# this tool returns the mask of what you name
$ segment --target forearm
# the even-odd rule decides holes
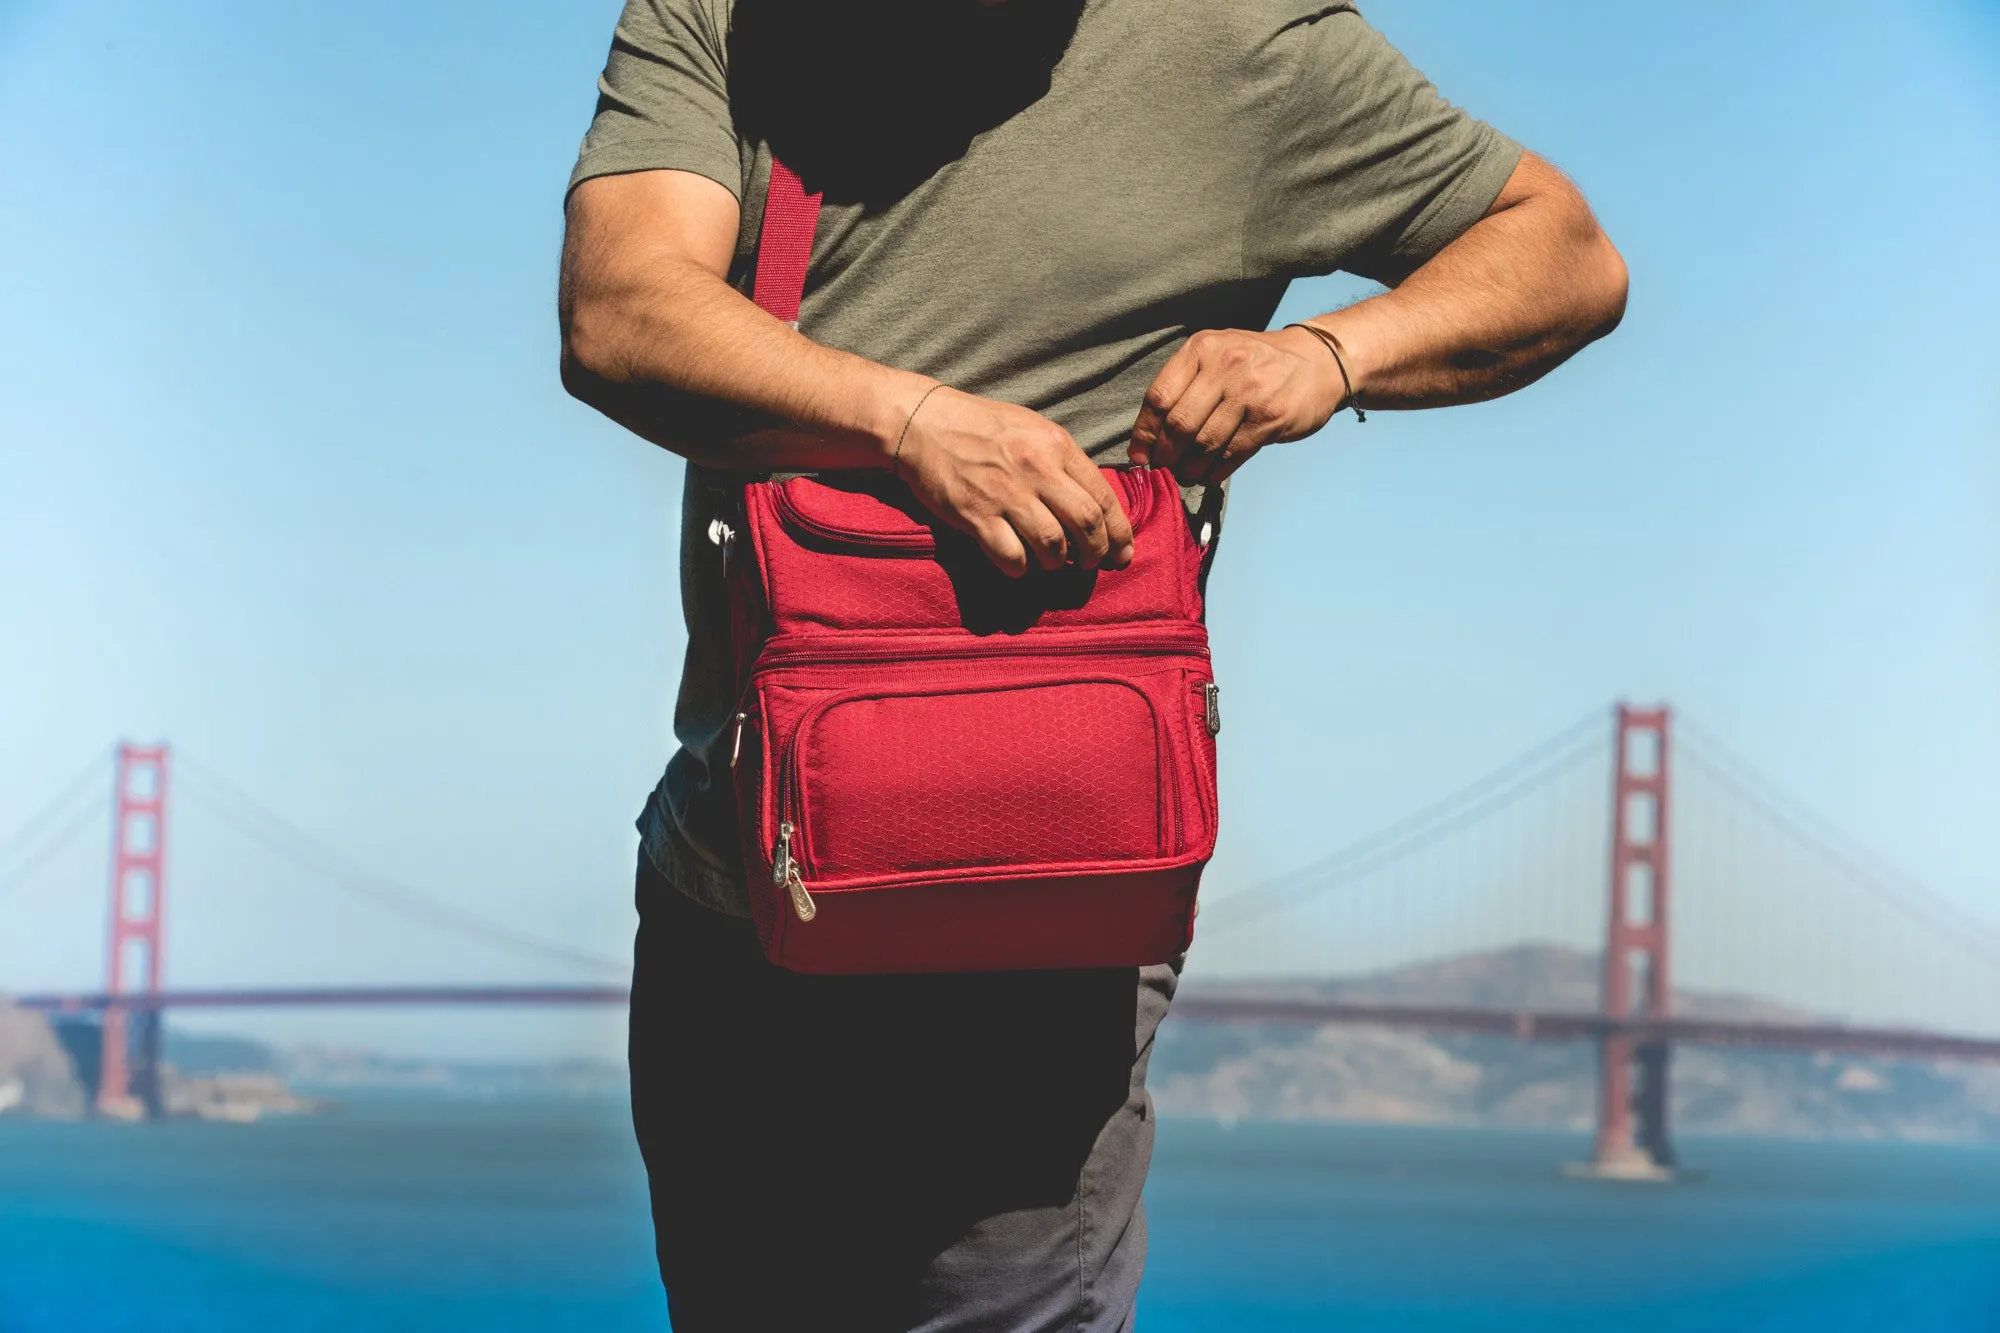
[[[1490,399],[1527,385],[1615,327],[1625,307],[1625,265],[1577,192],[1552,167],[1527,156],[1492,211],[1393,290],[1309,322],[1333,334],[1340,343],[1361,404],[1369,408],[1422,408]]]
[[[651,441],[704,465],[733,468],[848,468],[885,466],[899,429],[931,381],[816,344],[758,308],[721,279],[719,257],[661,241],[635,243],[629,230],[615,246],[593,244],[604,219],[573,217],[565,251],[561,302],[564,384],[574,395]]]

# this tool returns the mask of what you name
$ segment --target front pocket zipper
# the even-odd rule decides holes
[[[1029,854],[1020,846],[965,860],[962,865],[993,868],[1047,863],[1050,859],[1078,861],[1146,859],[1172,855],[1181,842],[1181,776],[1174,762],[1171,735],[1154,699],[1133,681],[1110,675],[1075,675],[1005,684],[983,684],[957,688],[897,688],[863,687],[829,693],[809,706],[791,727],[775,773],[780,822],[772,860],[773,885],[785,890],[800,921],[810,921],[816,910],[805,882],[817,872],[840,881],[877,872],[851,864],[856,845],[852,833],[841,850],[815,849],[818,837],[808,832],[807,748],[829,715],[848,705],[908,701],[926,703],[952,696],[1029,694],[1041,689],[1107,688],[1131,694],[1132,722],[1142,728],[1154,797],[1144,830],[1132,825],[1102,857],[1087,854],[1084,845],[1058,846],[1054,854]],[[838,786],[811,799],[815,807],[831,797],[835,808],[820,810],[820,835],[827,832],[826,820],[845,826],[839,803],[857,798]],[[1058,805],[1066,815],[1082,808],[1073,796]],[[951,800],[953,788],[926,789],[929,796]],[[912,805],[910,818],[935,815],[937,811]],[[829,869],[818,858],[830,855],[836,868]],[[920,869],[939,870],[951,864],[947,861]]]
[[[1221,727],[1221,718],[1219,706],[1219,686],[1211,680],[1202,684],[1204,704],[1204,723],[1211,736],[1219,734]]]

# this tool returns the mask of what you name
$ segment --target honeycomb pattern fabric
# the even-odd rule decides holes
[[[823,878],[964,866],[1048,864],[1157,857],[1167,851],[1161,817],[1159,724],[1147,695],[1129,685],[1093,680],[956,694],[861,697],[820,711],[800,755],[811,868]]]

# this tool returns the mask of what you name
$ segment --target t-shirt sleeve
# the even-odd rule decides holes
[[[1269,138],[1269,152],[1253,195],[1245,236],[1245,265],[1254,272],[1298,276],[1344,270],[1393,285],[1484,216],[1520,158],[1521,146],[1447,101],[1394,47],[1352,10],[1344,9],[1292,29],[1280,40],[1298,43],[1293,86]]]
[[[599,95],[594,115],[569,182],[569,189],[592,177],[655,169],[691,171],[717,181],[741,198],[741,158],[729,103],[724,16],[707,0],[628,0],[616,28],[606,67],[598,82]]]

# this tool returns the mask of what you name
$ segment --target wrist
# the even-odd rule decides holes
[[[1312,326],[1333,339],[1341,354],[1341,364],[1346,372],[1353,399],[1365,398],[1372,387],[1376,387],[1386,368],[1381,356],[1382,344],[1380,323],[1368,317],[1373,313],[1358,305],[1311,319]]]
[[[1318,320],[1286,326],[1318,343],[1325,355],[1320,360],[1324,374],[1329,374],[1337,383],[1330,383],[1328,418],[1343,409],[1352,410],[1358,423],[1366,419],[1360,401],[1364,381],[1356,369],[1359,363],[1349,348],[1323,323]]]
[[[926,376],[892,370],[884,377],[884,381],[871,395],[861,432],[868,442],[872,465],[885,470],[892,470],[898,447],[903,441],[913,416],[927,395],[940,386],[940,382]]]
[[[1293,324],[1272,332],[1270,336],[1304,363],[1311,375],[1316,397],[1322,407],[1321,418],[1331,417],[1345,402],[1346,383],[1324,343],[1306,328]]]

